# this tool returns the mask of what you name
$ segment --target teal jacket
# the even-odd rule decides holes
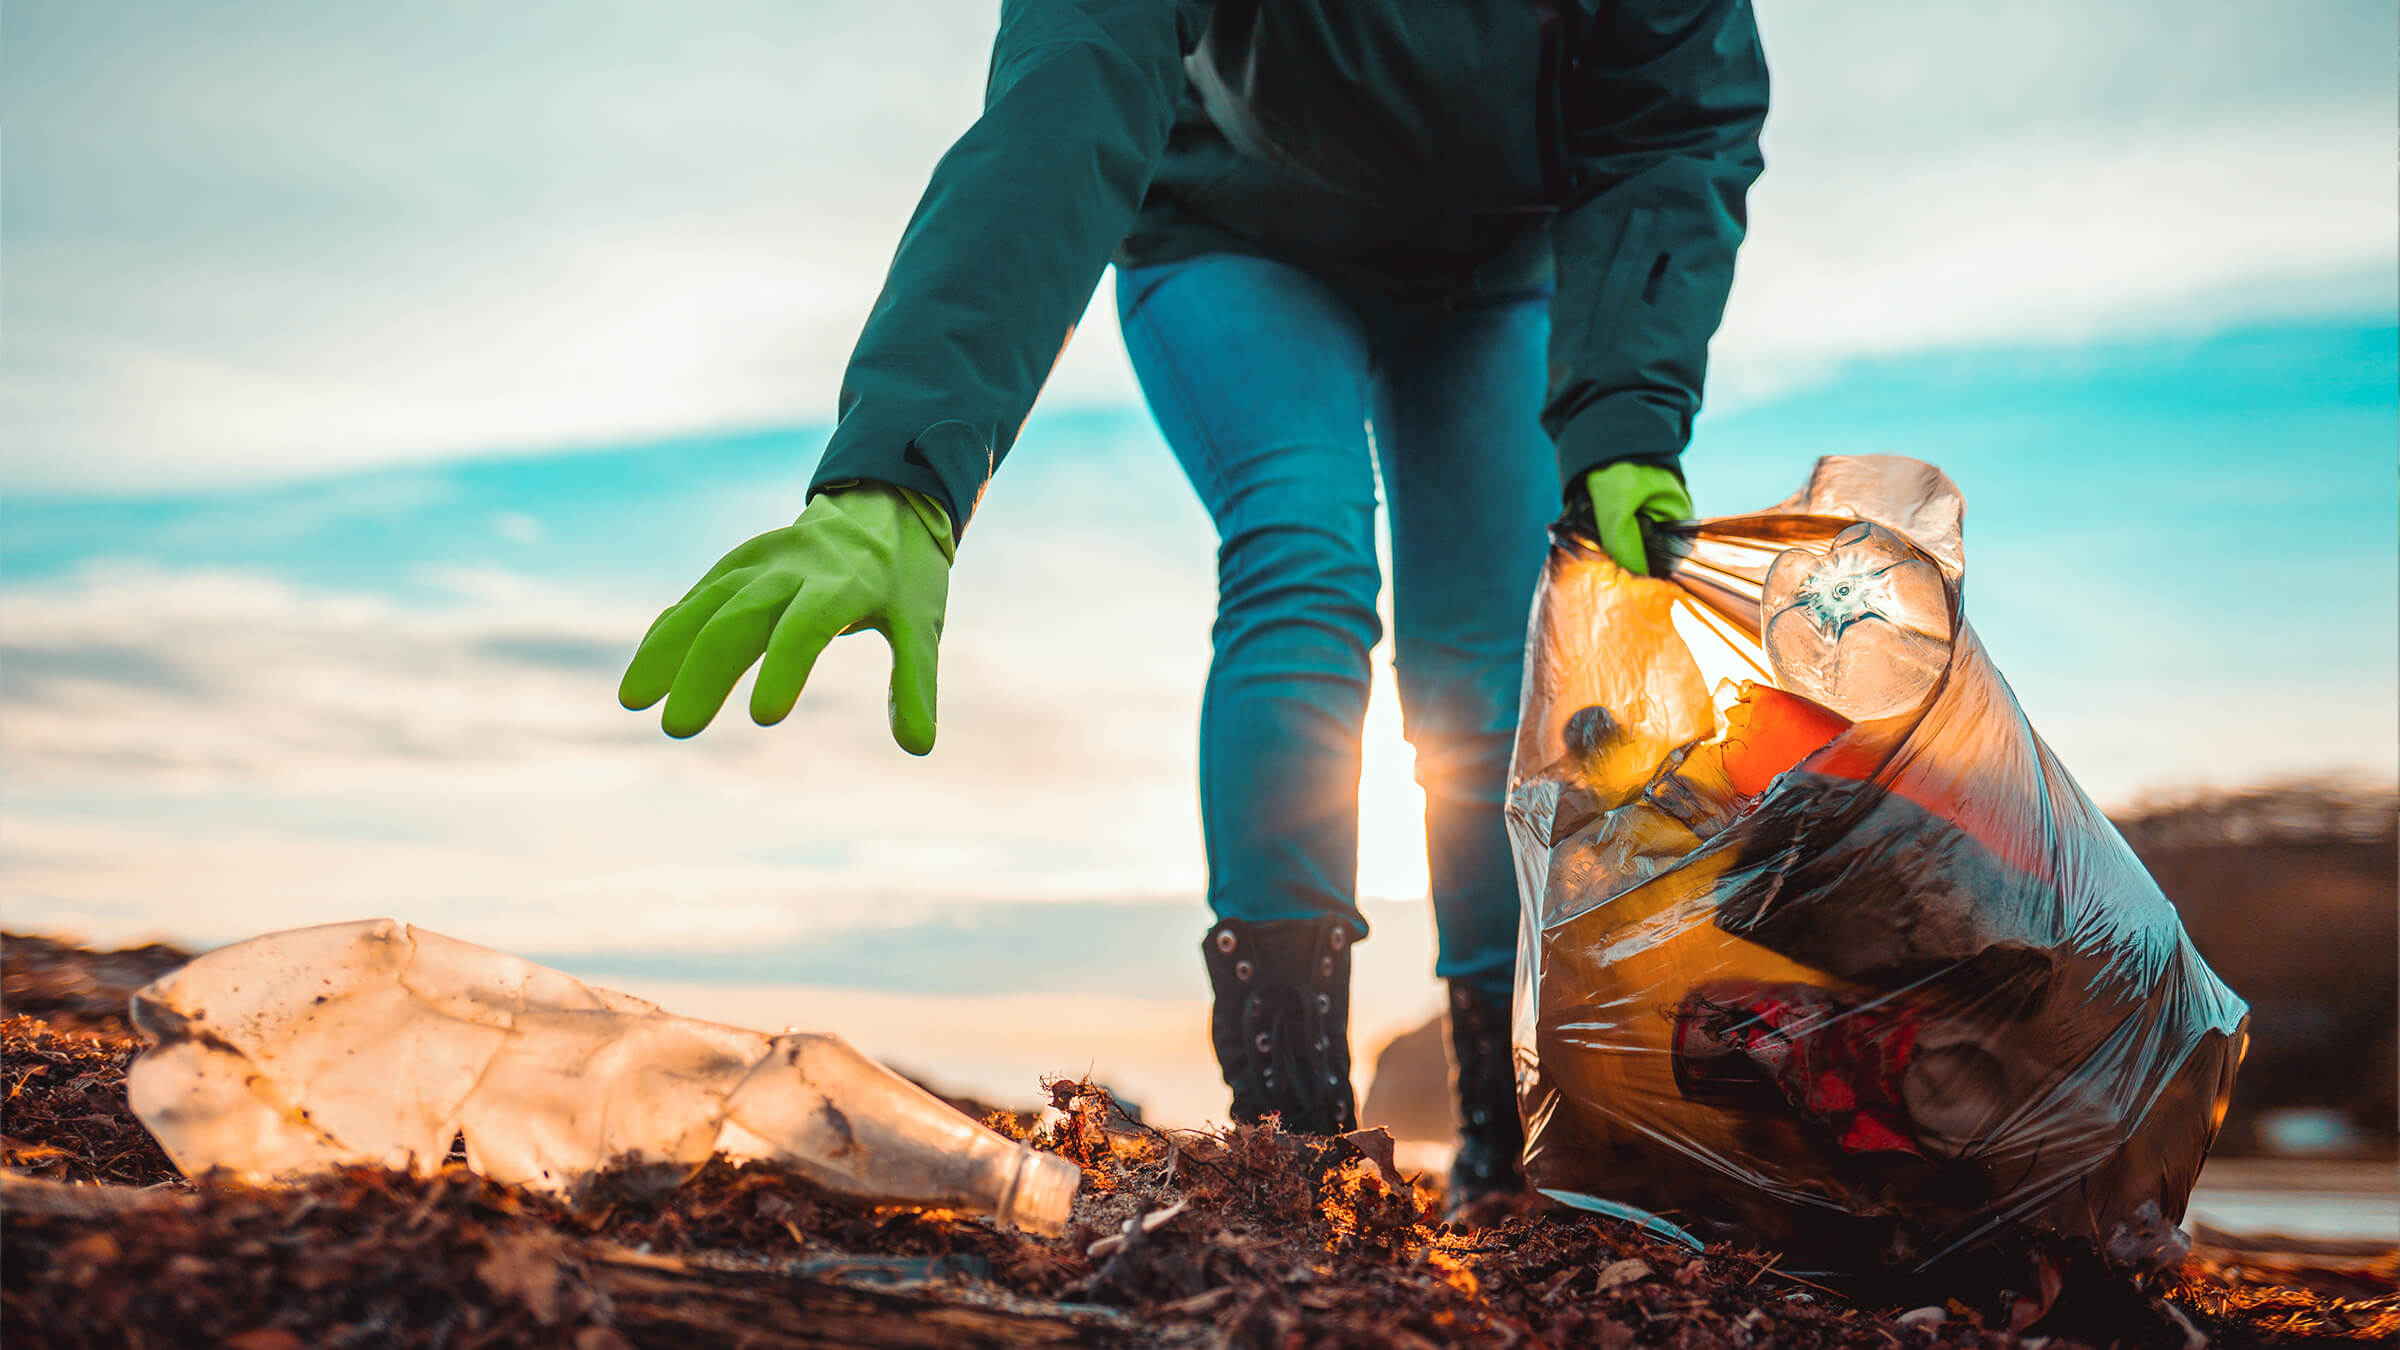
[[[1708,342],[1722,318],[1759,157],[1768,78],[1748,0],[1006,0],[981,117],[941,160],[903,238],[843,380],[837,425],[810,490],[861,479],[915,489],[943,504],[962,531],[1111,259],[1138,265],[1230,249],[1363,278],[1439,301],[1555,285],[1545,419],[1565,484],[1614,461],[1677,464],[1700,403]]]

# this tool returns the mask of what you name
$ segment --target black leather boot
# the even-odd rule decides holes
[[[1459,983],[1450,984],[1449,1021],[1458,1111],[1459,1148],[1452,1164],[1447,1208],[1453,1216],[1486,1197],[1525,1190],[1522,1169],[1524,1137],[1516,1099],[1511,1041],[1511,1010],[1508,998]]]
[[[1212,1040],[1232,1097],[1232,1116],[1239,1123],[1254,1123],[1273,1113],[1287,1131],[1314,1134],[1340,1134],[1357,1128],[1347,1033],[1352,934],[1345,919],[1249,922],[1227,919],[1209,930],[1202,947],[1213,990]]]

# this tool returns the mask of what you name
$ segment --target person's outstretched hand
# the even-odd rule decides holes
[[[1641,575],[1650,574],[1642,522],[1692,519],[1693,503],[1682,480],[1670,470],[1649,464],[1622,462],[1591,471],[1585,479],[1602,548],[1625,570]]]
[[[751,538],[721,559],[683,599],[660,615],[647,631],[620,683],[620,702],[631,711],[667,699],[661,725],[670,736],[688,737],[707,727],[744,671],[764,657],[752,690],[751,715],[760,725],[775,725],[792,710],[821,651],[838,634],[870,628],[885,635],[893,654],[888,714],[893,738],[908,753],[926,755],[935,741],[937,656],[954,545],[951,524],[941,506],[920,494],[876,482],[819,493],[793,525]]]

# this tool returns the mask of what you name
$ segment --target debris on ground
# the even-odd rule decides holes
[[[58,1030],[130,1033],[129,1004],[132,992],[192,961],[193,953],[159,943],[112,951],[93,951],[69,942],[41,936],[5,934],[5,962],[0,965],[0,1005],[10,1014],[33,1014]]]
[[[285,1189],[180,1179],[124,1100],[124,1062],[138,1046],[123,1025],[69,1031],[33,1015],[0,1022],[8,1097],[0,1333],[10,1346],[222,1345],[254,1350],[355,1346],[898,1346],[1099,1345],[1132,1347],[1563,1346],[1722,1348],[2187,1347],[2198,1334],[2235,1349],[2388,1342],[2400,1334],[2400,1260],[2312,1269],[2305,1254],[2250,1258],[2209,1245],[2150,1290],[2111,1285],[2109,1298],[2058,1299],[2050,1319],[2016,1332],[1971,1299],[1871,1308],[1783,1272],[1784,1258],[1720,1246],[1696,1255],[1594,1214],[1524,1211],[1474,1231],[1443,1226],[1432,1182],[1393,1170],[1381,1132],[1318,1140],[1254,1126],[1216,1132],[1156,1131],[1129,1118],[1095,1085],[1060,1079],[1034,1125],[996,1115],[990,1124],[1083,1167],[1087,1181],[1065,1235],[1038,1238],[951,1213],[848,1203],[771,1164],[715,1162],[669,1193],[604,1174],[579,1209],[450,1167],[422,1176],[354,1166]],[[5,946],[12,991],[23,938]]]
[[[10,1171],[55,1180],[127,1186],[152,1186],[180,1182],[182,1175],[130,1110],[126,1095],[127,1067],[141,1045],[127,1033],[58,1031],[36,1016],[10,1016],[0,1023],[5,1058],[4,1161]]]

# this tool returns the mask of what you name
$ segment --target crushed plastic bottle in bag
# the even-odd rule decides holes
[[[1779,554],[1768,571],[1763,597],[1765,653],[1783,687],[1854,721],[1901,715],[1921,706],[1948,663],[1951,633],[1944,582],[1934,562],[1892,531],[1869,521],[1848,527],[1823,547],[1799,546]]]
[[[386,919],[272,933],[208,953],[135,994],[132,1020],[157,1043],[132,1064],[128,1092],[135,1113],[187,1175],[218,1168],[257,1182],[353,1163],[430,1172],[463,1136],[467,1166],[493,1180],[575,1199],[602,1168],[648,1168],[668,1184],[684,1180],[712,1157],[771,1160],[845,1197],[977,1212],[1035,1232],[1062,1232],[1082,1175],[1070,1160],[1032,1150],[988,1130],[830,1034],[772,1035],[689,1019],[512,956]]]
[[[1514,1037],[1530,1182],[1558,1199],[1669,1215],[1698,1234],[1784,1250],[1787,1268],[1862,1279],[1990,1269],[2042,1241],[2078,1241],[2120,1263],[2156,1269],[2180,1259],[2184,1205],[2223,1114],[2247,1035],[2247,1008],[2203,963],[2140,861],[2032,731],[1964,616],[1963,501],[1939,470],[1911,459],[1847,456],[1820,461],[1806,489],[1768,511],[1671,527],[1663,577],[1626,574],[1582,531],[1560,527],[1535,604],[1507,815],[1523,901]],[[1673,621],[1682,606],[1724,643],[1730,670],[1706,670]]]

